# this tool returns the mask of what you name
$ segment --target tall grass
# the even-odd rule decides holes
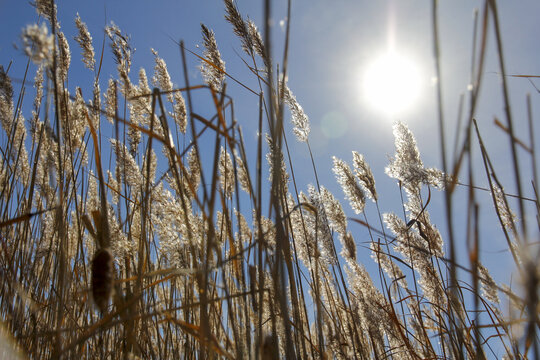
[[[144,68],[136,76],[131,72],[132,52],[129,37],[112,23],[104,31],[117,68],[117,75],[102,89],[101,63],[109,48],[96,51],[83,19],[76,17],[77,37],[93,88],[67,87],[72,48],[58,23],[53,2],[36,1],[42,24],[25,28],[22,38],[29,62],[17,94],[11,80],[10,63],[0,68],[0,116],[3,129],[0,166],[1,254],[0,311],[3,325],[2,338],[13,342],[2,350],[14,357],[16,350],[31,358],[232,358],[276,359],[280,358],[393,359],[538,358],[538,254],[528,250],[538,239],[538,224],[527,224],[527,208],[539,215],[539,200],[524,197],[521,187],[530,180],[537,191],[535,139],[522,140],[514,132],[510,105],[506,102],[506,124],[499,124],[508,134],[516,181],[519,218],[515,216],[475,121],[475,109],[482,79],[488,23],[493,22],[503,80],[505,73],[496,3],[489,0],[476,21],[472,75],[471,108],[457,131],[466,136],[456,143],[453,156],[446,153],[447,139],[439,86],[439,113],[444,171],[424,166],[413,134],[403,122],[394,124],[395,152],[385,172],[397,181],[403,207],[384,213],[379,209],[379,194],[369,164],[356,150],[349,162],[334,157],[333,169],[318,169],[312,156],[315,186],[297,183],[293,156],[287,142],[299,140],[309,149],[309,119],[286,83],[287,50],[280,66],[272,58],[268,28],[262,36],[254,23],[243,17],[232,0],[225,0],[226,18],[241,41],[247,71],[256,78],[257,89],[239,83],[258,98],[258,138],[250,149],[234,114],[234,99],[227,91],[227,82],[240,82],[227,71],[212,29],[202,24],[203,52],[197,53],[178,43],[184,71],[184,88],[174,88],[165,61],[153,50],[155,65],[150,83]],[[496,283],[479,260],[479,204],[476,192],[488,190],[523,287],[521,291]],[[431,194],[443,190],[446,204],[449,239],[444,240],[429,216]],[[452,212],[455,189],[467,183],[467,224],[457,225]],[[352,212],[348,216],[338,197],[321,184],[316,171],[333,171]],[[379,271],[371,275],[357,259],[358,242],[366,242]],[[191,84],[186,57],[198,57],[203,83]],[[31,72],[36,67],[31,118],[23,118],[23,105],[32,92]],[[480,145],[484,169],[473,168],[471,146]],[[468,262],[457,262],[456,243],[468,243]],[[435,58],[438,70],[437,3],[433,2]],[[520,165],[530,160],[533,179],[523,179]],[[351,222],[367,228],[368,239],[354,234]],[[370,222],[364,212],[371,201],[378,221]],[[285,132],[284,119],[291,116],[295,137]],[[480,176],[486,177],[490,189],[481,189],[473,181]],[[454,225],[467,229],[465,239],[452,230]],[[520,160],[516,148],[526,149],[526,156]],[[529,101],[530,133],[534,133]],[[501,85],[507,101],[507,84]]]

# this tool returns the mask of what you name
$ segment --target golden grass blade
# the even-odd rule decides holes
[[[15,224],[21,222],[30,220],[33,217],[44,213],[55,209],[51,208],[49,209],[45,209],[40,211],[28,213],[6,221],[0,222],[0,228]]]
[[[526,151],[532,154],[532,149],[521,140],[515,136],[514,135],[513,140],[513,141],[523,148]],[[498,118],[494,118],[494,124],[502,130],[508,135],[511,136],[510,131],[504,124],[502,124]]]
[[[228,359],[235,359],[232,355],[228,353],[219,345],[218,341],[212,334],[209,340],[205,340],[203,333],[200,326],[194,325],[179,319],[174,318],[168,314],[165,314],[165,319],[161,321],[167,321],[179,326],[183,331],[192,336],[203,345],[209,343],[213,351],[220,355],[225,357]]]

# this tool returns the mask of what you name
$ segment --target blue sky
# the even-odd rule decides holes
[[[333,155],[350,162],[352,149],[364,154],[374,172],[383,212],[400,212],[399,194],[395,181],[384,174],[384,168],[394,151],[391,121],[398,119],[406,123],[415,134],[425,166],[440,166],[435,87],[431,84],[434,74],[430,1],[317,1],[299,0],[292,3],[289,61],[289,86],[310,118],[312,130],[310,140],[321,182],[339,198],[344,199],[331,171]],[[225,20],[223,2],[216,0],[188,1],[102,1],[58,1],[60,23],[70,42],[72,54],[69,90],[73,93],[75,84],[92,82],[93,75],[80,63],[79,50],[73,39],[75,32],[74,18],[78,12],[93,36],[96,53],[100,53],[104,26],[112,21],[131,36],[131,44],[135,49],[131,76],[135,79],[138,69],[143,66],[150,77],[154,64],[150,48],[156,49],[167,62],[174,86],[183,86],[180,53],[173,40],[184,40],[187,47],[195,51],[201,42],[200,22],[214,30],[228,73],[254,87],[255,80],[242,63],[240,43]],[[393,38],[397,47],[416,58],[424,73],[422,98],[407,114],[399,114],[392,119],[365,106],[359,84],[363,67],[378,53],[386,48],[389,38]],[[483,8],[483,1],[441,1],[439,11],[444,113],[452,145],[460,95],[467,95],[470,73],[474,8]],[[540,75],[540,21],[540,4],[536,1],[498,2],[507,74]],[[508,139],[493,123],[494,116],[505,122],[499,71],[492,28],[490,27],[483,85],[476,117],[498,172],[508,192],[515,193],[509,154]],[[21,79],[27,61],[22,52],[14,49],[23,26],[37,21],[37,14],[27,1],[0,0],[0,63],[5,67],[13,60],[10,76]],[[498,279],[509,281],[509,258],[488,194],[477,193],[481,208],[482,259]],[[528,141],[525,99],[527,93],[532,94],[533,114],[538,113],[539,95],[527,79],[509,78],[510,94],[518,137]],[[257,99],[229,80],[229,92],[236,97],[236,116],[244,128],[245,137],[254,139],[257,116]],[[307,149],[290,134],[289,139],[300,190],[315,182],[311,167],[303,167],[309,160]],[[274,1],[273,16],[274,59],[281,63],[284,32],[279,23],[286,17],[285,1]],[[237,4],[242,14],[250,17],[262,29],[262,1],[239,0]],[[435,196],[429,211],[442,233],[446,234],[441,196]],[[116,76],[110,50],[106,44],[102,74],[102,91],[109,76]],[[488,184],[475,146],[476,183],[482,187]],[[465,189],[460,189],[457,194],[456,223],[463,220],[464,208],[458,202],[465,197]],[[194,83],[201,82],[197,70],[198,60],[188,56],[190,74]],[[524,174],[529,174],[529,158],[521,151]],[[532,198],[529,175],[524,182],[525,193]],[[463,233],[458,231],[457,239],[463,251]],[[460,263],[467,264],[469,259],[461,252]],[[375,207],[368,208],[369,214],[375,220]],[[536,125],[535,138],[539,140],[540,125]],[[361,261],[369,262],[368,256],[360,255]],[[353,232],[363,230],[350,225]],[[348,215],[352,213],[344,201]],[[466,113],[469,105],[467,100],[464,107]],[[92,91],[88,85],[86,95]]]

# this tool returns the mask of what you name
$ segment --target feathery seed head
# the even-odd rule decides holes
[[[78,30],[78,34],[75,38],[82,50],[82,60],[86,67],[91,70],[94,70],[95,64],[95,55],[94,48],[92,42],[92,37],[89,32],[87,26],[81,19],[78,13],[75,20],[76,26]]]
[[[224,193],[227,198],[231,198],[234,190],[234,170],[232,160],[228,152],[222,147],[221,147],[218,167],[220,175],[219,179]]]
[[[233,31],[240,39],[242,44],[242,48],[247,54],[251,55],[253,47],[253,41],[251,37],[247,26],[235,4],[233,0],[224,0],[225,3],[226,13],[225,19],[233,26]]]
[[[322,202],[331,227],[334,230],[338,232],[343,235],[347,234],[346,233],[347,225],[347,219],[344,211],[342,207],[340,202],[336,199],[330,191],[325,188],[326,187],[321,186],[320,191],[320,199]]]
[[[174,100],[173,109],[174,110],[173,115],[176,123],[177,123],[179,131],[182,133],[185,133],[187,128],[187,114],[185,102],[183,97],[180,91],[176,91],[173,96]]]
[[[101,89],[99,83],[100,82],[94,82],[93,91],[93,98],[91,102],[92,115],[90,118],[93,124],[94,128],[98,128],[99,126],[98,124],[99,122],[101,110]]]
[[[276,231],[275,225],[272,220],[264,216],[260,216],[260,218],[257,218],[255,209],[253,212],[253,221],[254,223],[252,227],[254,231],[255,236],[259,237],[259,227],[260,227],[262,238],[257,240],[266,246],[269,252],[273,254],[275,249]]]
[[[117,101],[116,87],[113,79],[109,79],[107,89],[104,96],[105,106],[105,112],[107,120],[112,124],[114,123],[114,119],[116,111]]]
[[[219,93],[222,89],[225,78],[225,64],[218,49],[214,32],[206,27],[204,24],[201,24],[203,39],[203,43],[205,48],[204,53],[205,60],[201,60],[200,70],[206,83]]]
[[[348,232],[344,234],[339,238],[342,240],[342,250],[341,255],[349,262],[356,262],[356,245],[353,237],[351,233],[352,232]]]
[[[154,56],[155,63],[154,70],[154,74],[152,80],[153,85],[161,89],[162,91],[169,92],[173,90],[173,86],[168,70],[166,63],[163,59],[159,56],[157,50],[151,49]],[[170,102],[173,102],[172,94],[170,93],[166,95]]]
[[[123,91],[127,91],[126,95],[129,95],[129,91],[130,83],[128,75],[131,67],[131,58],[133,49],[131,47],[129,43],[130,37],[123,34],[117,26],[112,21],[111,24],[105,27],[105,31],[111,42],[110,44],[120,77],[124,84]]]
[[[149,88],[147,76],[143,67],[139,71],[139,81],[133,92],[134,94],[138,95],[130,100],[130,105],[131,121],[135,124],[139,125],[140,124],[149,125],[149,120],[151,112],[151,97],[147,95],[151,94],[151,89]],[[141,140],[141,134],[139,130],[130,127],[128,131],[130,138],[130,151],[136,154],[137,147]]]
[[[329,264],[337,264],[338,260],[335,254],[332,235],[330,231],[330,226],[321,193],[313,186],[309,184],[308,190],[310,203],[317,209],[316,218],[314,228],[317,233],[316,238],[317,238],[322,260]]]
[[[2,125],[8,134],[9,133],[10,125],[12,121],[14,108],[13,105],[13,89],[10,77],[6,74],[4,69],[2,65],[0,65],[0,120]]]
[[[168,92],[166,96],[168,101],[173,105],[173,112],[169,113],[174,119],[178,126],[179,130],[183,133],[185,133],[187,125],[187,116],[185,102],[180,91],[173,92],[174,87],[165,61],[159,56],[157,50],[151,49],[154,56],[155,63],[154,70],[154,74],[152,78],[152,82],[154,86],[159,88],[161,91]],[[143,90],[142,84],[140,90],[141,94],[150,93],[150,89],[147,89],[147,84]],[[140,79],[140,83],[144,83],[147,75],[144,73],[140,73]],[[161,128],[161,124],[154,124],[156,127]],[[144,101],[149,103],[149,96]],[[144,74],[144,80],[141,76]]]
[[[192,147],[188,154],[187,163],[188,161],[190,175],[189,180],[192,185],[196,190],[199,185],[200,181],[200,179],[201,171],[197,154],[196,149],[195,147]]]
[[[375,186],[375,181],[371,169],[369,165],[365,160],[362,154],[360,154],[353,150],[353,163],[354,171],[356,178],[365,190],[367,196],[374,201],[377,201],[378,197]]]
[[[480,277],[482,296],[487,300],[495,304],[499,304],[500,301],[498,295],[498,288],[495,282],[491,276],[487,268],[485,268],[482,264],[478,263],[478,269]]]
[[[32,114],[32,118],[30,121],[30,131],[34,140],[32,141],[37,141],[38,132],[39,124],[39,109],[40,109],[43,97],[43,74],[44,68],[43,66],[39,66],[34,79],[34,87],[36,91],[36,94],[34,98]],[[2,104],[3,102],[1,92],[2,85],[0,85],[0,118],[2,118]],[[0,65],[0,78],[2,75],[2,70]],[[0,82],[2,82],[1,78]]]
[[[111,170],[107,170],[108,180],[108,186],[111,190],[111,203],[117,205],[119,201],[120,197],[119,196],[121,190],[116,178],[110,171]]]
[[[130,153],[128,149],[123,143],[119,142],[114,139],[110,140],[112,147],[115,152],[117,164],[125,184],[131,186],[135,189],[141,189],[144,182],[143,179],[143,175],[137,163],[133,157]]]
[[[239,155],[235,148],[233,151],[234,153],[236,163],[237,175],[241,188],[249,194],[251,193],[250,181],[248,172],[245,164],[241,157]]]
[[[248,31],[253,44],[253,50],[262,58],[267,70],[270,67],[270,62],[267,56],[265,46],[261,36],[255,24],[252,20],[248,19],[247,24]]]
[[[503,226],[507,229],[511,231],[515,228],[515,222],[517,218],[516,214],[512,212],[508,204],[504,190],[494,181],[492,195],[495,201],[496,211],[497,209]]]
[[[394,131],[396,154],[384,171],[388,174],[387,175],[400,181],[409,195],[418,194],[420,187],[422,183],[431,185],[441,189],[444,187],[446,176],[439,170],[432,168],[425,168],[420,158],[420,154],[413,134],[403,122],[396,122],[394,125]]]
[[[287,194],[288,188],[289,176],[286,170],[286,166],[283,154],[275,145],[269,134],[266,134],[266,140],[268,145],[269,151],[266,155],[266,158],[269,165],[269,180],[273,182],[273,178],[276,171],[280,171],[280,183],[283,187],[283,192]],[[278,158],[279,164],[280,165],[279,169],[275,169],[273,160],[274,153]],[[275,154],[277,152],[279,154]]]
[[[341,160],[333,156],[333,171],[335,174],[337,180],[345,194],[345,195],[356,214],[360,214],[364,211],[365,203],[365,197],[364,193],[357,183],[353,174],[348,164]]]
[[[54,4],[53,0],[36,0],[33,2],[31,2],[31,5],[35,7],[37,13],[41,16],[42,16],[48,20],[51,21],[53,14],[56,15],[57,10],[56,5],[57,4]]]
[[[70,65],[71,59],[71,55],[69,45],[67,40],[63,32],[61,30],[57,33],[59,49],[58,75],[61,81],[65,81],[67,77],[67,73]]]
[[[390,258],[381,245],[383,245],[372,240],[370,246],[371,252],[371,257],[383,270],[392,280],[397,280],[402,287],[405,288],[407,287],[405,277],[401,270]]]
[[[48,66],[52,63],[54,40],[52,36],[48,34],[48,29],[44,22],[39,26],[36,24],[28,25],[22,32],[23,49],[25,53],[34,63],[39,64],[43,63]]]
[[[297,247],[296,249],[298,257],[303,262],[306,267],[310,268],[312,264],[312,259],[319,256],[315,239],[313,235],[314,215],[312,212],[303,210],[307,206],[297,207],[291,194],[288,194],[287,203],[289,209],[296,209],[290,213],[292,227],[292,231]],[[305,204],[309,204],[309,200],[302,191],[299,195],[299,202]]]
[[[310,125],[308,117],[305,113],[302,107],[298,102],[293,94],[286,84],[283,87],[284,91],[283,98],[285,102],[288,106],[290,110],[292,116],[291,120],[294,126],[293,131],[297,138],[301,142],[307,142],[310,131]]]
[[[396,122],[394,125],[394,131],[396,154],[386,169],[385,172],[391,177],[401,181],[406,190],[412,192],[416,192],[419,186],[425,178],[422,161],[421,161],[419,152],[413,134],[403,122]]]
[[[241,241],[246,244],[251,240],[252,236],[252,232],[243,214],[239,212],[239,211],[235,209],[234,213],[237,219],[238,225],[238,232],[239,233],[235,234],[235,238],[237,238]]]

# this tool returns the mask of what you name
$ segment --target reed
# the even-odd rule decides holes
[[[496,1],[485,1],[483,25],[474,30],[481,42],[474,41],[472,108],[459,124],[466,137],[456,140],[453,155],[445,153],[447,138],[442,102],[438,110],[444,171],[424,165],[412,131],[402,122],[394,124],[395,152],[385,171],[398,185],[392,195],[379,192],[368,162],[355,148],[349,160],[334,158],[332,170],[317,167],[309,145],[310,120],[284,79],[269,51],[269,36],[262,37],[255,24],[240,13],[232,0],[225,0],[226,18],[241,43],[247,72],[256,78],[257,89],[242,84],[242,89],[255,95],[258,102],[258,139],[250,149],[234,116],[235,96],[228,92],[227,82],[240,82],[226,70],[212,27],[201,24],[202,52],[178,44],[184,71],[184,87],[174,88],[165,60],[153,49],[155,64],[150,81],[144,68],[135,77],[131,71],[133,53],[129,36],[113,23],[104,28],[109,47],[94,47],[92,36],[79,14],[74,20],[78,33],[74,38],[91,81],[90,90],[68,83],[73,46],[58,23],[54,1],[42,0],[34,3],[42,19],[41,25],[30,25],[22,31],[23,50],[28,56],[28,69],[16,94],[9,65],[0,66],[0,119],[2,124],[0,175],[0,271],[3,279],[0,284],[1,350],[6,355],[35,358],[248,359],[433,359],[538,358],[538,253],[526,250],[538,240],[538,224],[527,224],[527,208],[540,217],[538,195],[526,199],[520,186],[530,180],[537,191],[535,136],[526,141],[515,136],[510,104],[506,103],[506,126],[518,194],[506,193],[474,118],[485,54],[488,20],[493,22],[501,73],[505,73]],[[490,191],[501,229],[523,286],[521,291],[496,282],[479,259],[478,191]],[[312,160],[315,186],[298,183],[288,141],[304,142]],[[443,226],[466,228],[466,239],[451,231],[445,240],[429,216],[431,194],[442,190],[448,211]],[[456,188],[467,185],[467,224],[457,224],[452,212]],[[357,259],[360,243],[365,243],[380,271],[371,274]],[[102,89],[101,62],[112,53],[118,72]],[[318,171],[332,171],[344,194],[333,194],[319,180]],[[199,59],[203,83],[189,83],[187,56]],[[379,198],[401,194],[403,207],[385,212],[379,210]],[[472,169],[471,145],[480,145],[483,171]],[[31,119],[23,118],[24,97],[34,92]],[[434,0],[433,17],[436,61],[438,65],[437,8]],[[456,260],[456,242],[469,243],[469,253]],[[490,189],[480,189],[472,179],[485,175]],[[522,166],[529,160],[534,178],[524,180]],[[509,196],[517,199],[519,217],[513,213]],[[291,117],[294,138],[282,123]],[[286,72],[287,57],[295,52],[287,50],[280,68]],[[357,233],[353,224],[363,226],[368,231]],[[534,131],[529,102],[530,134]],[[528,150],[520,159],[517,147]]]

